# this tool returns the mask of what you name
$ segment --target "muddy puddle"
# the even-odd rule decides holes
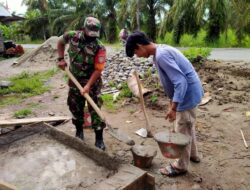
[[[0,147],[0,179],[10,183],[22,189],[28,190],[61,189],[59,190],[68,189],[73,189],[77,188],[86,189],[91,189],[89,187],[102,181],[110,175],[110,171],[104,167],[99,166],[92,160],[79,152],[64,145],[53,139],[47,135],[42,135],[36,134],[26,138],[15,142],[8,146]]]

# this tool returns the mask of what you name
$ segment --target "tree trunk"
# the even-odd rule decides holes
[[[108,42],[110,43],[114,43],[116,40],[117,29],[116,26],[117,26],[116,19],[116,15],[113,9],[112,13],[110,13],[108,17],[109,17],[108,26]]]
[[[155,0],[149,0],[149,16],[147,26],[148,24],[148,34],[150,38],[154,41],[156,40],[156,30],[155,15],[156,14],[155,11],[154,7],[155,3]]]
[[[140,30],[140,0],[137,0],[137,5],[136,18],[137,26],[137,30]]]

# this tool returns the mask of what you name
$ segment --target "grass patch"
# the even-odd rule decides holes
[[[34,102],[30,103],[27,104],[29,108],[35,108],[40,107],[40,104],[38,103],[32,103]]]
[[[150,101],[152,104],[156,104],[158,101],[158,96],[156,95],[151,95],[150,100]]]
[[[191,61],[189,62],[196,63],[201,61],[201,58],[205,58],[205,59],[210,55],[211,51],[211,49],[209,48],[189,48],[189,49],[182,51],[185,56]]]
[[[126,82],[122,83],[121,88],[121,90],[119,96],[121,98],[131,98],[133,95],[130,89],[129,88],[127,83]]]
[[[104,106],[108,109],[108,110],[113,111],[117,110],[122,99],[127,98],[131,98],[133,95],[129,88],[128,87],[127,83],[125,82],[124,81],[121,85],[120,93],[119,94],[115,102],[113,99],[113,94],[105,94],[101,96],[103,101]]]
[[[19,104],[24,98],[25,97],[17,96],[12,96],[8,97],[0,97],[0,107],[4,107],[8,105],[10,105]]]
[[[58,71],[54,69],[47,71],[43,72],[39,72],[31,74],[24,72],[19,75],[16,76],[9,79],[14,85],[7,88],[0,89],[0,96],[2,96],[0,100],[0,106],[5,106],[7,105],[19,103],[22,99],[33,96],[42,94],[50,89],[50,87],[44,83]]]
[[[16,111],[13,116],[16,118],[24,118],[33,113],[32,112],[30,109],[21,109],[23,110]]]
[[[113,99],[113,95],[111,94],[105,94],[101,96],[101,97],[103,101],[103,103],[106,109],[107,108],[108,110],[115,111],[117,109],[117,105],[114,103]]]
[[[50,71],[34,73],[35,74],[30,74],[26,72],[24,72],[17,76],[13,77],[9,79],[14,85],[8,88],[0,89],[0,95],[15,94],[22,94],[26,97],[37,95],[41,94],[45,92],[49,89],[49,87],[44,85],[45,80],[46,81],[55,74],[56,71],[54,70],[50,70]]]
[[[190,34],[183,34],[180,40],[180,44],[175,44],[173,40],[173,32],[167,32],[163,38],[159,38],[157,39],[157,43],[166,44],[173,45],[171,46],[186,47],[202,47],[221,48],[240,47],[250,48],[250,36],[247,34],[244,35],[243,39],[241,44],[238,43],[236,35],[234,30],[230,29],[226,32],[221,34],[219,38],[216,42],[212,43],[208,43],[205,41],[206,35],[206,31],[202,29],[198,32],[197,36],[194,36]]]

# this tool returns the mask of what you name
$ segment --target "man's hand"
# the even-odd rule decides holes
[[[83,97],[85,93],[89,93],[90,89],[90,87],[87,83],[80,92]]]
[[[171,110],[168,111],[166,116],[165,119],[168,120],[170,121],[168,122],[172,122],[176,120],[176,111],[175,111],[171,109]]]
[[[67,65],[66,61],[63,59],[57,63],[57,65],[60,69],[65,70],[65,68]]]

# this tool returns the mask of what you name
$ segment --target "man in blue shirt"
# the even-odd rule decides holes
[[[196,107],[200,102],[204,94],[202,86],[198,75],[189,60],[177,49],[167,45],[158,45],[150,41],[146,35],[142,32],[137,31],[133,33],[128,37],[126,45],[126,52],[127,56],[131,57],[135,54],[139,57],[143,57],[147,58],[152,55],[155,64],[158,71],[160,80],[166,94],[170,99],[170,106],[165,118],[172,122],[176,122],[175,131],[184,134],[190,138],[190,143],[186,147],[180,159],[166,167],[159,169],[161,173],[170,177],[174,177],[186,173],[188,169],[189,162],[190,160],[197,163],[201,161],[199,157],[196,144],[195,128],[196,114]]]

